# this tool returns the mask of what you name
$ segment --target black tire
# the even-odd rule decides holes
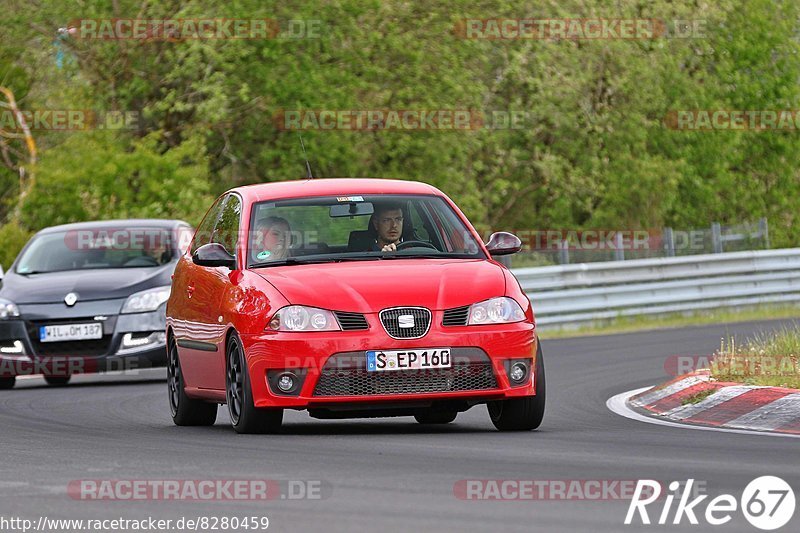
[[[11,389],[15,386],[16,376],[12,376],[10,377],[0,377],[0,390],[6,390]]]
[[[218,408],[217,404],[189,398],[185,392],[185,384],[181,369],[176,342],[172,337],[168,344],[167,372],[168,396],[172,418],[175,425],[180,426],[213,426],[216,420]]]
[[[427,425],[438,424],[446,424],[454,421],[458,415],[458,411],[444,411],[424,410],[415,414],[414,417],[418,423]]]
[[[69,376],[45,376],[44,378],[47,383],[52,386],[64,386],[68,384],[72,377],[68,375]]]
[[[489,414],[494,425],[499,431],[528,431],[536,429],[540,426],[544,416],[546,400],[546,387],[545,372],[541,344],[537,342],[538,346],[535,365],[536,395],[532,396],[492,402],[487,403]]]
[[[277,433],[280,429],[283,417],[283,409],[270,409],[256,408],[254,405],[250,378],[245,356],[241,341],[235,332],[229,339],[226,352],[226,393],[228,408],[233,428],[238,434],[264,434]]]

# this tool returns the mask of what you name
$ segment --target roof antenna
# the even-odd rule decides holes
[[[306,165],[307,173],[307,179],[313,179],[312,171],[308,159],[305,147],[303,141],[302,137],[298,132],[298,135],[300,139],[301,145],[304,155]]]

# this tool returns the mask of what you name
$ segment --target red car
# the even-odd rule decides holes
[[[520,251],[520,239],[509,233],[494,233],[486,245],[457,206],[439,190],[424,183],[377,179],[312,179],[233,188],[216,200],[198,228],[189,251],[178,261],[167,306],[168,381],[170,409],[176,425],[210,425],[215,422],[218,404],[227,404],[233,427],[239,433],[270,433],[280,429],[284,409],[308,410],[311,416],[324,419],[360,417],[413,416],[423,424],[444,424],[476,404],[487,404],[492,423],[500,430],[532,430],[540,425],[545,409],[545,374],[531,303],[510,271],[492,257]]]

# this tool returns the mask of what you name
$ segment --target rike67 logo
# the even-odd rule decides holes
[[[688,479],[685,484],[674,481],[669,484],[669,491],[663,498],[661,484],[654,480],[638,480],[631,503],[624,521],[626,525],[637,524],[680,525],[684,519],[694,526],[700,524],[699,516],[707,525],[718,526],[730,522],[736,513],[741,512],[751,525],[762,530],[776,530],[789,522],[794,514],[796,502],[794,493],[790,485],[781,478],[773,476],[762,476],[751,481],[744,490],[740,500],[729,494],[722,494],[707,502],[703,512],[703,505],[708,496],[704,494],[689,500],[693,495],[694,479]],[[651,516],[648,511],[658,513]],[[673,511],[673,502],[677,501]]]

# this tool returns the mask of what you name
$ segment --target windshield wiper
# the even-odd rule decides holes
[[[423,258],[430,259],[463,258],[467,258],[463,255],[459,254],[437,253],[423,253],[405,254],[387,253],[380,258],[385,259],[416,259]]]
[[[381,259],[379,256],[374,256],[360,255],[358,256],[347,256],[339,257],[335,256],[319,257],[294,257],[285,259],[253,264],[249,268],[256,268],[291,265],[302,264],[312,264],[331,263],[352,261],[375,260]]]

